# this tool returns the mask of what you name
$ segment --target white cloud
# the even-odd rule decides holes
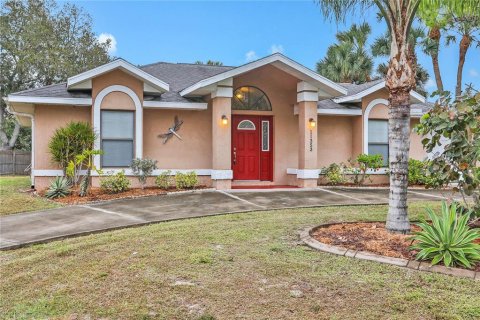
[[[472,69],[469,70],[469,75],[472,77],[477,77],[479,76],[479,72],[476,70],[472,68]]]
[[[98,37],[98,41],[101,43],[106,43],[109,39],[110,41],[108,52],[110,54],[114,54],[117,50],[117,43],[116,39],[112,34],[106,33],[101,33]]]
[[[259,59],[258,58],[258,56],[257,56],[255,51],[252,50],[248,51],[245,55],[245,59],[247,62],[251,61]]]
[[[284,51],[284,49],[282,45],[273,44],[270,49],[271,53],[271,54],[278,53],[283,53]]]
[[[436,88],[436,84],[434,80],[432,79],[428,79],[427,82],[426,82],[424,87],[428,90],[428,89],[432,89]]]

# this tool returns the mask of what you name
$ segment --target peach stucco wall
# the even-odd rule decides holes
[[[58,169],[58,166],[52,163],[50,154],[48,148],[48,144],[56,129],[60,128],[73,121],[79,121],[90,122],[90,107],[81,107],[57,105],[36,105],[34,114],[35,118],[35,170]]]
[[[339,116],[318,116],[318,167],[322,167],[327,166],[332,163],[336,163],[345,162],[352,157],[352,140],[353,136],[352,127],[353,117]]]
[[[208,169],[212,167],[212,145],[211,104],[207,111],[163,110],[144,109],[143,119],[144,123],[143,136],[144,134],[144,157],[154,159],[158,161],[157,167],[164,169]],[[165,144],[163,144],[163,139],[157,136],[167,132],[169,128],[173,125],[175,116],[184,121],[178,133],[184,139],[181,140],[174,136]]]
[[[272,115],[274,124],[273,128],[274,134],[274,180],[275,184],[288,184],[287,168],[298,168],[298,143],[299,139],[298,126],[298,116],[294,115],[293,107],[296,102],[296,88],[298,80],[292,76],[272,66],[267,65],[235,78],[233,82],[233,89],[246,85],[255,86],[264,91],[270,100],[272,107],[272,112],[257,112],[233,111],[232,114],[245,114]]]

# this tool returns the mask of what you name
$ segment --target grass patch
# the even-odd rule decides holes
[[[0,216],[5,215],[22,212],[39,210],[60,207],[60,205],[39,197],[33,196],[31,193],[27,192],[30,188],[30,176],[0,176],[0,198],[2,199],[0,209]]]
[[[178,319],[462,319],[478,319],[480,315],[480,282],[472,280],[416,271],[398,267],[333,255],[312,250],[299,242],[297,232],[306,227],[324,223],[346,221],[372,221],[385,219],[387,206],[361,206],[294,209],[245,213],[175,221],[69,239],[0,253],[1,282],[0,314],[6,319],[45,318]],[[429,205],[439,208],[440,203],[424,203],[417,202],[409,204],[412,220],[423,212],[423,207]]]

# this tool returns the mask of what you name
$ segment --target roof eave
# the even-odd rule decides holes
[[[384,88],[385,88],[387,82],[383,81],[375,85],[359,92],[355,94],[342,97],[339,97],[332,100],[337,103],[356,102],[361,102],[361,99],[366,96]],[[426,102],[426,98],[417,92],[411,89],[410,94],[410,95],[414,103],[424,103]]]

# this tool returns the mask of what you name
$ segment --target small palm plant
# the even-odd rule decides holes
[[[424,218],[417,224],[423,231],[416,232],[412,240],[417,241],[409,248],[412,250],[419,250],[416,256],[416,260],[431,260],[431,264],[435,265],[443,261],[444,265],[448,267],[459,264],[470,269],[476,262],[480,261],[480,245],[473,242],[480,237],[480,231],[468,228],[468,221],[469,215],[465,214],[457,216],[457,206],[453,202],[449,207],[446,202],[442,202],[442,215],[438,217],[431,208],[427,208],[427,215],[432,222],[430,225]]]
[[[52,199],[63,197],[69,195],[71,191],[70,192],[71,185],[68,179],[64,177],[57,176],[51,183],[48,190],[45,195],[47,198]]]

